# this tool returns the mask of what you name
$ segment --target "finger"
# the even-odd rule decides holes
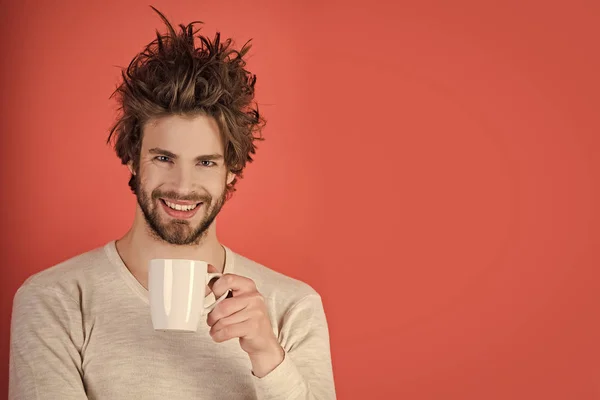
[[[248,307],[251,303],[251,299],[246,297],[237,297],[233,298],[228,298],[224,300],[215,307],[207,316],[207,324],[212,327],[216,322],[223,318],[225,318],[238,312]]]
[[[252,327],[252,319],[247,320],[236,324],[226,326],[219,330],[211,333],[211,337],[215,342],[220,343],[233,338],[240,338],[246,336],[250,331]]]
[[[214,284],[218,278],[213,278],[212,280],[207,283],[206,295],[208,295],[212,292],[212,288]],[[211,264],[208,264],[207,268],[207,272],[210,273],[214,273],[219,272],[218,269]]]
[[[233,297],[241,295],[245,293],[253,292],[257,291],[254,281],[248,278],[239,275],[231,274],[225,274],[216,281],[212,287],[215,296],[219,297],[225,293],[228,289],[232,291]]]
[[[215,332],[220,330],[227,326],[232,325],[243,322],[257,315],[257,313],[252,311],[247,308],[241,310],[226,317],[221,318],[217,321],[211,327],[211,332]]]
[[[219,271],[216,267],[211,264],[209,264],[208,263],[207,272],[212,273],[219,272]]]

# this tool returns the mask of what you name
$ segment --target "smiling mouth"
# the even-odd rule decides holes
[[[177,211],[189,211],[193,210],[203,203],[187,204],[180,204],[174,203],[164,199],[160,199],[163,203],[164,204],[171,209]]]

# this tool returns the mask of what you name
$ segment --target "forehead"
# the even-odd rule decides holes
[[[223,146],[221,137],[218,126],[214,118],[204,115],[185,116],[179,115],[168,115],[153,119],[147,122],[143,128],[142,153],[146,153],[149,149],[158,147],[172,152],[184,158],[188,156],[191,158],[203,154],[223,154]]]

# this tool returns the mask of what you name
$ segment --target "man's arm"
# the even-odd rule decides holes
[[[9,377],[9,400],[37,400],[44,399],[83,400],[87,398],[82,380],[82,362],[80,353],[83,342],[83,330],[80,306],[76,301],[57,290],[26,282],[17,292],[14,297],[11,325]]]
[[[211,326],[210,334],[214,341],[219,343],[238,337],[240,346],[250,357],[253,379],[258,400],[334,400],[335,396],[329,340],[328,328],[321,298],[316,292],[307,295],[290,307],[285,313],[282,319],[278,338],[274,334],[264,297],[259,293],[253,279],[233,274],[225,274],[213,284],[212,291],[217,298],[230,289],[233,297],[222,301],[207,315],[207,324]]]
[[[336,398],[331,358],[328,326],[321,299],[318,294],[312,294],[305,297],[297,303],[285,314],[278,339],[285,352],[285,357],[282,363],[263,378],[253,377],[258,399],[263,400],[281,400],[285,399],[304,400],[332,400]]]

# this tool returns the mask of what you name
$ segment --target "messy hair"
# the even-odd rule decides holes
[[[156,31],[157,37],[142,52],[135,56],[127,68],[122,70],[122,82],[111,96],[117,98],[120,115],[110,131],[107,142],[114,141],[114,148],[123,165],[132,163],[134,172],[138,170],[144,124],[151,119],[167,115],[206,115],[214,118],[219,128],[223,144],[226,167],[237,176],[228,187],[228,195],[231,194],[247,163],[253,161],[252,155],[256,152],[256,140],[262,140],[261,131],[265,123],[254,100],[256,76],[245,69],[246,63],[244,57],[250,49],[250,40],[239,50],[232,49],[232,39],[221,41],[218,31],[213,40],[201,35],[196,37],[201,41],[197,47],[194,39],[199,30],[193,26],[201,21],[190,22],[187,26],[180,24],[180,31],[176,32],[172,25],[162,13],[153,7],[168,28],[165,35]],[[136,179],[133,173],[128,183],[131,189],[136,194]]]

